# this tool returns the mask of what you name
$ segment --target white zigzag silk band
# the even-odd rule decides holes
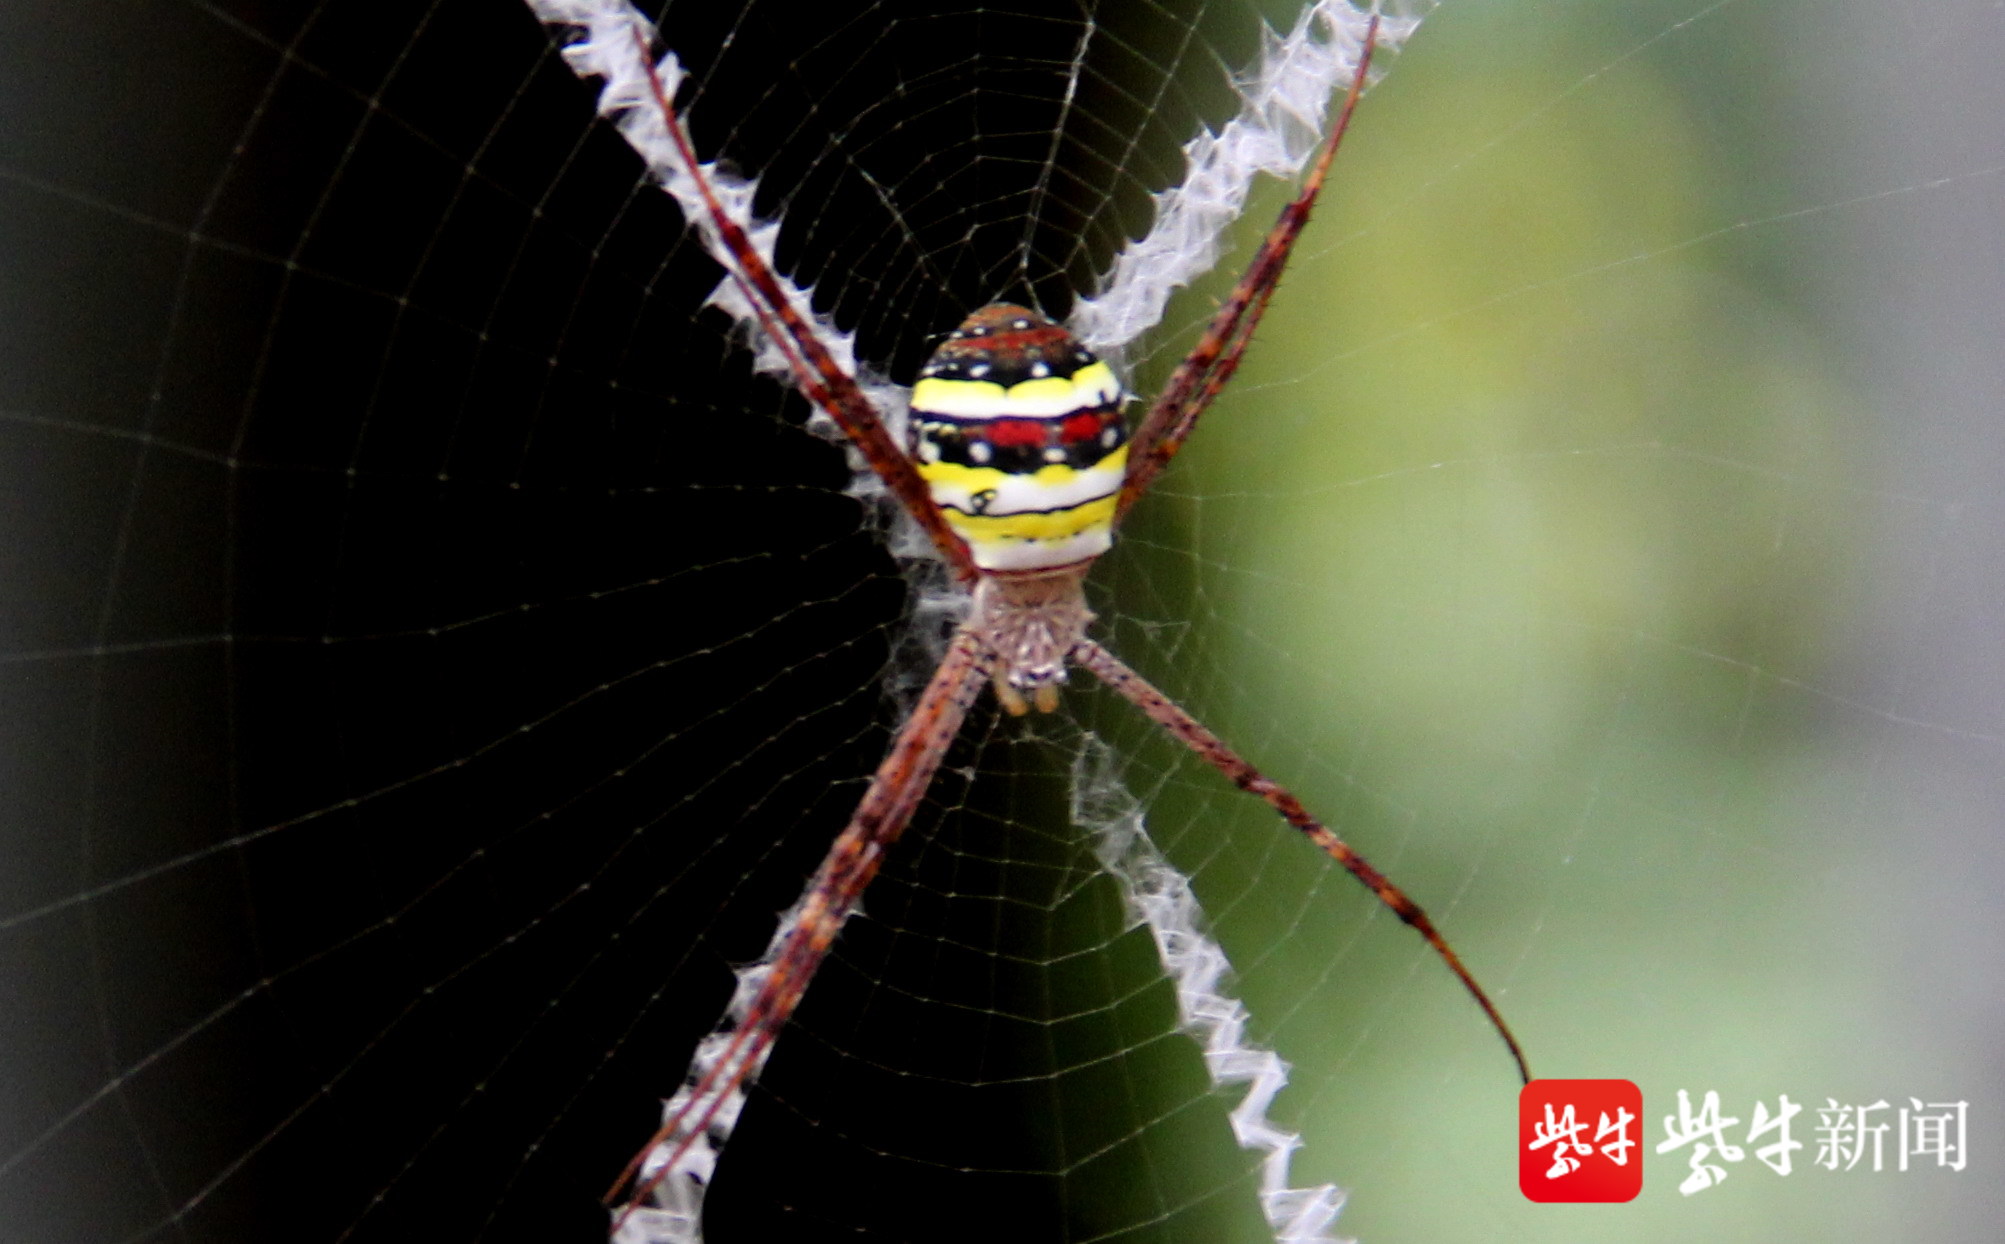
[[[1239,217],[1257,174],[1294,178],[1317,148],[1331,101],[1354,74],[1369,14],[1339,0],[1319,0],[1305,8],[1286,35],[1266,30],[1259,62],[1235,82],[1241,110],[1218,130],[1202,132],[1186,144],[1183,182],[1156,194],[1153,227],[1119,253],[1096,293],[1076,306],[1068,324],[1088,347],[1110,359],[1161,320],[1170,295],[1216,265],[1222,233]],[[1096,859],[1117,882],[1131,919],[1149,929],[1176,996],[1180,1028],[1200,1043],[1212,1082],[1221,1091],[1247,1086],[1229,1120],[1241,1147],[1260,1154],[1259,1200],[1277,1244],[1321,1244],[1343,1200],[1334,1185],[1294,1189],[1288,1182],[1290,1160],[1301,1139],[1267,1119],[1268,1105],[1287,1084],[1288,1064],[1246,1038],[1246,1007],[1226,991],[1229,962],[1210,934],[1188,879],[1164,858],[1147,836],[1140,805],[1119,781],[1108,749],[1089,736],[1073,767],[1073,821],[1092,833]],[[564,59],[578,76],[603,82],[598,105],[680,207],[690,227],[728,274],[739,270],[652,97],[642,48],[654,46],[654,26],[625,0],[526,0],[541,21],[566,29]],[[648,1204],[626,1217],[617,1244],[701,1244],[701,1199],[745,1101],[742,1089],[722,1093],[703,1135],[687,1146]],[[898,516],[874,475],[852,453],[853,493],[879,500],[890,519],[893,552],[919,572],[915,613],[923,626],[964,611],[964,597],[947,585],[915,524]],[[788,911],[761,959],[741,970],[724,1020],[699,1046],[681,1088],[665,1105],[664,1118],[690,1106],[696,1085],[718,1067],[766,976],[794,913]],[[811,292],[779,277],[783,294],[870,398],[902,444],[908,392],[858,364],[852,338],[813,310]],[[700,170],[720,207],[770,268],[780,225],[752,214],[756,182],[709,165]],[[787,356],[764,336],[739,281],[727,275],[708,300],[744,327],[759,371],[792,382]],[[1382,16],[1376,51],[1395,51],[1433,0],[1412,0],[1401,15]],[[655,68],[671,99],[685,74],[671,52]],[[652,1178],[681,1136],[658,1145],[641,1177]],[[923,658],[933,645],[908,643],[906,652]],[[747,1083],[758,1075],[762,1053],[745,1069]],[[817,430],[840,439],[825,416]]]

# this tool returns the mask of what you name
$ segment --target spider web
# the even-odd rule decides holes
[[[1303,1140],[1290,1180],[1349,1190],[1339,1230],[1368,1239],[1972,1236],[1996,1218],[2000,907],[1999,404],[1999,16],[1985,5],[1603,2],[1443,7],[1370,95],[1331,192],[1240,378],[1095,576],[1099,632],[1426,903],[1515,1023],[1542,1075],[1635,1078],[1654,1112],[1679,1087],[1751,1100],[1970,1100],[1972,1169],[1880,1174],[1747,1168],[1687,1202],[1665,1157],[1629,1211],[1575,1223],[1523,1202],[1511,1185],[1514,1083],[1497,1042],[1423,946],[1250,801],[1087,685],[1053,718],[999,724],[984,706],[753,1090],[707,1202],[708,1239],[1264,1240],[1261,1152],[1240,1148],[1152,937],[1104,866],[1095,827],[1137,824],[1201,905],[1255,1044],[1294,1066],[1269,1115]],[[0,192],[7,228],[5,778],[0,1234],[22,1240],[602,1239],[602,1194],[862,791],[941,620],[800,401],[760,375],[709,296],[718,272],[529,11],[509,4],[272,9],[183,3],[11,11]],[[1267,29],[1291,30],[1297,9],[1219,0],[1182,6],[676,7],[660,19],[700,150],[757,179],[782,268],[893,382],[971,305],[1009,295],[1067,314],[1185,176],[1185,143],[1238,117]],[[1130,387],[1153,392],[1286,192],[1266,179],[1220,266],[1126,351]]]

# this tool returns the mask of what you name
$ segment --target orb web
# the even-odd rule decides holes
[[[860,794],[953,609],[800,400],[766,375],[714,290],[718,267],[528,8],[440,3],[399,13],[194,4],[42,13],[5,41],[18,126],[0,154],[13,300],[4,376],[6,840],[0,931],[16,1004],[0,1026],[0,1204],[20,1239],[602,1239],[602,1195]],[[1429,907],[1551,1074],[1630,1074],[1647,1092],[1985,1098],[1988,953],[1996,948],[1997,542],[1994,199],[2004,154],[1985,128],[1996,15],[1950,4],[1923,31],[1867,3],[1443,7],[1368,97],[1329,196],[1234,387],[1097,572],[1099,634],[1315,809]],[[1082,681],[1057,717],[1011,724],[982,709],[747,1100],[706,1202],[707,1238],[1273,1240],[1265,1151],[1234,1135],[1249,1084],[1276,1134],[1299,1135],[1286,1187],[1349,1193],[1333,1232],[1369,1239],[1486,1239],[1527,1212],[1507,1181],[1509,1061],[1427,950],[1247,798]],[[1286,192],[1286,176],[1195,179],[1190,143],[1231,141],[1303,7],[1202,0],[1181,5],[866,6],[809,19],[759,4],[648,11],[679,63],[698,152],[745,181],[783,271],[887,387],[908,380],[940,332],[989,297],[1021,297],[1088,328],[1145,396],[1168,374]],[[1733,1207],[1739,1233],[1888,1228],[1948,1240],[1997,1215],[1987,1184],[1812,1181],[1807,1171]],[[1230,999],[1217,1024],[1293,1074],[1216,1084],[1190,998]],[[1167,956],[1137,894],[1180,908],[1204,941]],[[1691,1228],[1670,1206],[1638,1206],[1640,1235]]]

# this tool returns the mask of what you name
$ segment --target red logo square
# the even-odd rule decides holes
[[[1642,1188],[1641,1092],[1628,1080],[1540,1080],[1523,1087],[1520,1094],[1519,1165],[1520,1189],[1534,1202],[1626,1202],[1636,1197]]]

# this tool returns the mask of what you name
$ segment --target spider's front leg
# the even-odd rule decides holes
[[[1475,999],[1509,1049],[1525,1084],[1532,1078],[1523,1050],[1499,1011],[1421,907],[1327,827],[1314,818],[1291,792],[1262,774],[1201,722],[1096,642],[1085,640],[1072,653],[1072,658],[1126,698],[1241,789],[1259,796],[1360,882],[1403,921],[1420,933]]]
[[[606,1198],[613,1203],[632,1180],[639,1180],[613,1223],[616,1237],[631,1217],[646,1210],[684,1219],[697,1214],[715,1157],[736,1118],[746,1086],[757,1077],[776,1038],[791,1017],[842,928],[914,814],[981,687],[997,663],[997,654],[970,626],[962,626],[881,763],[847,827],[836,840],[772,944],[766,964],[733,1001],[723,1027],[700,1046],[688,1080],[666,1106],[662,1126],[624,1170]]]

